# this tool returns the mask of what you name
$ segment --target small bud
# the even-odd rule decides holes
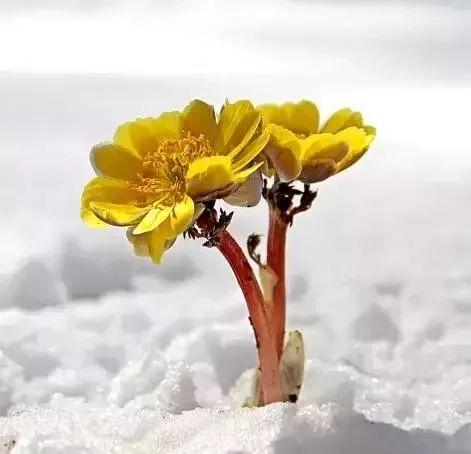
[[[289,333],[289,337],[281,357],[280,364],[280,375],[284,401],[295,403],[298,399],[302,386],[304,375],[305,356],[303,336],[299,331],[296,330]]]

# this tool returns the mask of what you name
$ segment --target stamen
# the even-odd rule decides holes
[[[129,187],[150,196],[155,195],[159,195],[159,203],[169,206],[183,199],[186,191],[185,182],[185,176],[190,164],[199,158],[216,155],[209,140],[202,134],[197,137],[193,136],[190,132],[185,132],[182,137],[178,139],[170,138],[165,138],[161,140],[156,150],[150,152],[144,157],[142,171],[136,178],[129,182]]]

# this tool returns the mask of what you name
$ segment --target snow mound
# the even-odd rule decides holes
[[[17,307],[28,310],[37,310],[44,307],[62,304],[63,300],[60,294],[58,284],[49,268],[41,260],[30,260],[9,277],[4,280],[0,294],[3,293],[0,304],[4,307]]]
[[[335,404],[297,406],[290,404],[275,404],[259,409],[239,409],[231,410],[197,409],[176,415],[153,409],[137,409],[132,406],[119,407],[112,405],[101,407],[86,404],[80,399],[72,399],[56,395],[49,405],[12,411],[9,418],[1,421],[0,435],[6,447],[15,447],[10,451],[5,448],[4,452],[27,454],[44,454],[92,452],[97,454],[120,453],[166,453],[171,454],[196,452],[205,453],[248,453],[287,454],[294,453],[363,454],[367,453],[384,454],[465,454],[471,452],[471,431],[469,426],[450,436],[423,430],[406,431],[389,424],[369,422],[363,415],[343,409]]]

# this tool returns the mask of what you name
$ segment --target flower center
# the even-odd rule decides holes
[[[143,160],[143,165],[141,173],[129,183],[131,189],[135,189],[143,193],[146,197],[150,196],[155,202],[166,206],[170,206],[182,200],[186,193],[185,177],[190,164],[200,158],[214,155],[215,153],[208,139],[203,135],[196,137],[187,132],[183,137],[178,139],[170,138],[162,139],[155,150],[147,153]]]

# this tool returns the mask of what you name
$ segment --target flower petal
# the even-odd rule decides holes
[[[322,181],[328,178],[333,175],[337,172],[337,166],[335,161],[331,159],[317,159],[307,163],[303,167],[303,169],[299,177],[299,180],[304,183],[314,183]]]
[[[276,124],[280,126],[286,127],[286,125],[282,124],[284,119],[284,112],[280,105],[274,104],[263,104],[265,105],[260,105],[255,108],[262,114],[262,119],[265,126],[271,123]]]
[[[91,164],[97,175],[102,175],[127,180],[135,177],[142,167],[142,161],[134,152],[118,144],[112,143],[101,143],[91,148],[90,157]]]
[[[121,204],[135,201],[137,196],[136,191],[130,190],[129,185],[124,181],[119,179],[108,177],[96,177],[86,185],[82,194],[82,202],[87,204],[91,201],[95,201],[115,203]]]
[[[255,111],[253,111],[246,114],[241,120],[233,136],[224,149],[224,153],[233,158],[237,157],[251,141],[254,135],[261,124],[261,114]]]
[[[108,177],[97,177],[88,183],[85,187],[82,195],[81,206],[81,218],[86,224],[92,227],[104,227],[103,219],[99,219],[90,208],[90,202],[104,202],[112,204],[136,206],[141,207],[150,202],[145,195],[135,190],[131,190],[126,182],[119,179]]]
[[[200,100],[194,100],[183,110],[182,128],[184,131],[188,131],[197,137],[202,134],[210,140],[214,137],[217,125],[215,116],[214,107]]]
[[[167,239],[163,238],[164,237],[159,236],[157,232],[151,232],[148,243],[149,250],[149,254],[154,264],[160,264],[164,251],[165,253]]]
[[[132,232],[132,228],[129,228],[126,233],[128,239],[133,246],[134,252],[137,256],[144,257],[151,257],[154,263],[160,263],[163,253],[171,247],[172,247],[177,238],[167,239],[162,236],[157,229],[147,233],[138,235],[134,235]]]
[[[137,207],[129,205],[123,205],[104,202],[90,202],[90,208],[92,211],[99,219],[108,224],[118,226],[127,226],[136,224],[145,216],[149,209],[148,207]]]
[[[118,127],[113,138],[114,142],[134,152],[138,156],[144,157],[147,153],[147,152],[156,147],[158,142],[149,125],[151,119],[144,119],[140,118],[133,121],[124,123]]]
[[[90,201],[108,201],[118,203],[122,203],[124,200],[129,201],[129,189],[127,183],[121,180],[105,177],[97,177],[91,181],[86,185],[82,194],[81,203],[81,218],[88,226],[96,228],[106,227],[104,226],[108,225],[98,218],[89,207]]]
[[[154,151],[163,138],[178,138],[181,136],[182,124],[182,115],[178,112],[166,112],[155,118],[139,118],[133,121],[125,123],[118,127],[113,140],[120,145],[133,151],[139,156],[143,157],[148,153]]]
[[[82,221],[90,227],[95,228],[103,228],[108,226],[108,224],[99,219],[93,212],[89,207],[86,207],[82,206],[81,208],[81,212],[80,214]]]
[[[134,230],[132,234],[137,235],[152,231],[161,225],[170,215],[173,207],[167,207],[162,209],[156,208],[152,208],[141,221]]]
[[[247,145],[259,126],[261,121],[261,115],[257,112],[249,101],[239,101],[235,103],[226,104],[221,111],[220,117],[213,143],[214,150],[221,155],[228,155],[230,152],[232,158],[236,155]]]
[[[172,231],[175,236],[177,236],[186,231],[191,224],[192,223],[195,211],[195,205],[193,201],[189,196],[185,196],[183,200],[175,204],[172,211],[170,218],[170,222]]]
[[[229,157],[225,156],[214,156],[210,157],[205,157],[198,159],[191,163],[186,175],[187,187],[187,193],[192,199],[198,201],[204,199],[213,193],[224,189],[234,184],[234,174],[231,168],[231,161]]]
[[[201,215],[202,215],[206,208],[204,204],[202,203],[196,203],[195,205],[193,218],[192,223],[196,222]]]
[[[289,129],[296,133],[307,135],[312,134],[317,132],[319,125],[319,112],[317,106],[311,102],[303,100],[296,104],[290,103],[285,104],[285,108],[287,112],[287,120]]]
[[[303,150],[301,159],[303,166],[315,160],[324,159],[331,159],[336,163],[341,161],[347,154],[349,149],[348,144],[337,135],[330,134],[324,133],[326,134],[319,134],[313,135],[302,141]]]
[[[260,168],[264,163],[263,161],[262,161],[255,164],[248,168],[234,174],[234,181],[239,184],[245,182],[246,179]]]
[[[261,198],[263,186],[263,182],[260,170],[251,174],[244,183],[242,183],[238,189],[224,199],[225,202],[231,205],[238,206],[250,207],[254,206],[258,204]]]
[[[297,103],[287,103],[280,105],[273,104],[258,106],[257,108],[262,114],[264,124],[274,123],[287,129],[297,134],[308,135],[316,133],[319,126],[319,112],[317,106],[313,103],[307,100],[303,100]]]
[[[301,153],[300,139],[292,132],[280,126],[274,124],[270,124],[266,127],[266,131],[270,134],[270,140],[266,148],[266,152],[276,170],[281,181],[292,181],[298,177],[302,169],[300,157]]]
[[[149,256],[148,237],[149,234],[135,235],[133,233],[133,227],[129,227],[126,232],[127,239],[130,241],[133,246],[134,251],[135,255],[141,257],[145,257]]]
[[[359,160],[368,149],[370,144],[375,139],[373,134],[368,135],[363,128],[350,127],[337,133],[336,136],[348,144],[349,148],[348,153],[338,166],[338,172],[346,169]]]
[[[163,112],[159,117],[150,119],[148,126],[158,139],[159,141],[164,138],[172,138],[176,139],[181,137],[182,129],[182,115],[179,111]]]
[[[356,112],[348,108],[343,108],[334,113],[326,122],[322,128],[320,132],[325,133],[336,133],[342,130],[352,126],[363,127],[363,121],[362,116],[360,112]]]
[[[271,136],[265,131],[245,148],[242,153],[239,154],[232,164],[232,169],[236,172],[244,168],[248,164],[256,157],[257,157],[267,144]]]
[[[373,136],[372,141],[376,135],[376,128],[370,125],[363,125],[362,127],[365,131],[368,136]]]

